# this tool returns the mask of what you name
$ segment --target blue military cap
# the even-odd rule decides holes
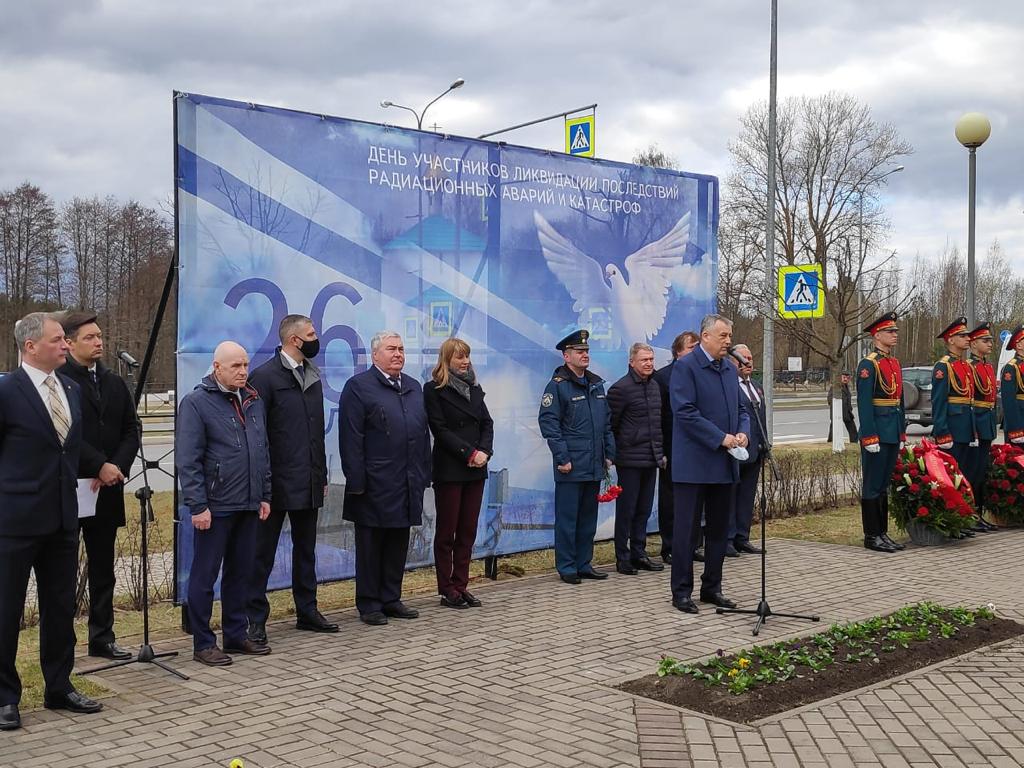
[[[555,348],[560,351],[564,351],[569,348],[589,349],[588,339],[589,337],[589,331],[585,329],[579,329],[570,334],[557,343]]]

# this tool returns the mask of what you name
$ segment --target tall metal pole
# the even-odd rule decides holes
[[[859,334],[859,328],[864,325],[863,310],[863,287],[862,282],[864,265],[866,257],[866,245],[863,235],[863,226],[864,222],[863,215],[863,196],[864,192],[862,188],[859,192],[859,209],[858,242],[859,261],[856,290],[857,290],[857,320],[858,326],[855,332]],[[854,365],[859,363],[861,348],[864,346],[863,341],[854,347],[855,351],[858,353]]]
[[[778,0],[771,0],[770,78],[767,175],[767,201],[765,245],[766,263],[765,297],[769,302],[769,309],[765,314],[762,357],[764,372],[763,380],[767,420],[766,434],[770,442],[773,438],[774,364],[774,332],[775,296],[777,289],[775,269],[774,237],[776,170],[776,114],[777,92],[777,18]]]
[[[967,274],[967,314],[968,326],[971,330],[976,327],[975,306],[975,205],[976,183],[976,147],[969,147],[969,204]]]

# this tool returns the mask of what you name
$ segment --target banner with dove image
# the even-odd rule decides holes
[[[179,250],[177,392],[183,397],[207,371],[215,344],[229,338],[247,347],[254,368],[275,352],[279,320],[291,312],[310,315],[321,337],[330,493],[320,517],[317,558],[319,580],[349,578],[354,572],[352,529],[340,519],[345,480],[338,459],[338,397],[347,377],[367,369],[369,337],[384,327],[402,332],[407,352],[405,374],[427,381],[441,342],[452,334],[467,341],[495,423],[495,445],[474,554],[478,557],[549,547],[553,539],[553,486],[550,456],[536,424],[541,392],[562,358],[553,345],[575,327],[589,328],[593,370],[610,384],[626,373],[629,344],[647,340],[663,365],[673,338],[716,307],[718,183],[714,177],[569,156],[563,154],[189,94],[176,94],[176,209]],[[429,564],[433,537],[433,499],[428,489],[423,528],[414,529],[408,565]],[[185,595],[192,547],[190,526],[177,526],[177,595]],[[286,530],[270,585],[276,589],[289,586],[290,540]],[[602,505],[599,538],[609,538],[613,505]]]

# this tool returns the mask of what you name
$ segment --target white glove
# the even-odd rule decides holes
[[[975,448],[979,447],[979,441],[980,440],[976,439],[969,443],[969,447]]]
[[[746,448],[738,446],[727,450],[729,454],[739,461],[743,461],[748,460],[749,454]]]
[[[876,443],[869,445],[865,446],[865,450],[870,453],[875,454],[880,453],[880,445]]]
[[[949,443],[938,443],[937,445],[940,449],[944,450],[948,450],[952,448],[953,447],[953,443],[951,442],[947,442]]]
[[[1011,443],[1016,444],[1024,444],[1024,438],[1016,438],[1011,440]]]

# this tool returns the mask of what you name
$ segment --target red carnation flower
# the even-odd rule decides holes
[[[1004,480],[999,481],[999,485],[1000,489],[1005,491],[1009,490],[1011,485],[1009,481],[1004,479]]]
[[[1016,489],[1018,493],[1024,493],[1024,483],[1019,483],[1016,485]]]
[[[910,470],[909,468],[909,473],[912,478],[916,478],[919,477],[920,473],[918,469],[914,466],[911,466]]]
[[[924,506],[920,506],[917,510],[917,517],[924,517],[929,514],[929,510]]]
[[[1007,474],[1009,478],[1014,479],[1018,478],[1019,472],[1016,470],[1011,468],[1007,470]]]
[[[930,492],[932,498],[937,499],[941,497],[941,494],[939,490],[935,488],[933,488]]]
[[[909,487],[909,490],[913,493],[918,493],[920,490],[920,485],[916,483],[911,483]]]

